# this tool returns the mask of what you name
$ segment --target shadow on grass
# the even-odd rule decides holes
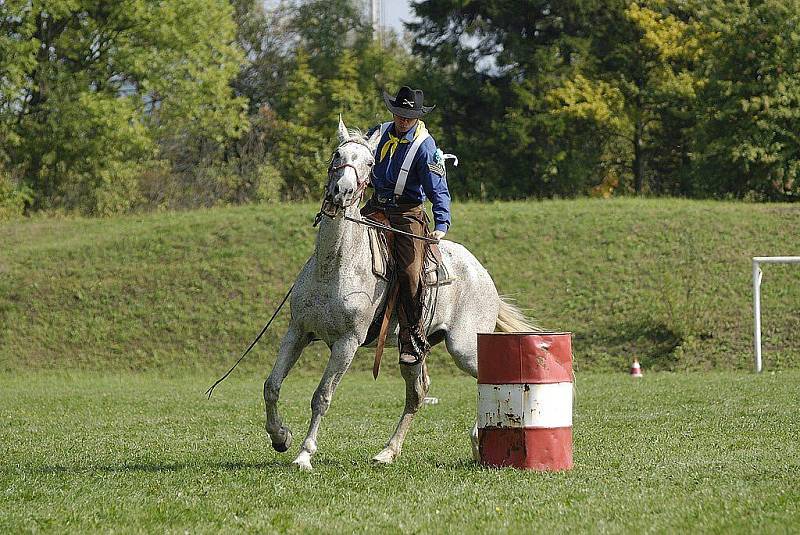
[[[599,337],[610,346],[618,348],[619,353],[647,359],[651,366],[661,369],[671,369],[677,362],[675,351],[683,341],[679,334],[675,332],[668,326],[662,323],[655,323],[639,320],[607,326],[607,330]]]
[[[93,472],[114,473],[131,473],[135,472],[152,473],[178,472],[180,471],[202,469],[220,471],[258,470],[267,469],[273,470],[277,468],[288,467],[289,463],[283,459],[273,459],[262,462],[236,461],[222,462],[178,462],[126,463],[115,465],[84,466],[78,465],[71,466],[67,465],[58,465],[31,467],[31,472],[43,474],[76,473],[89,473]]]
[[[235,462],[161,463],[136,463],[112,465],[90,465],[86,466],[54,465],[30,467],[21,471],[40,475],[109,473],[122,474],[134,474],[175,473],[187,470],[199,470],[213,472],[257,471],[261,470],[278,471],[297,473],[298,469],[287,459],[272,459],[264,462],[239,461]],[[327,459],[317,459],[314,465],[316,469],[341,471],[351,469],[373,474],[405,472],[423,469],[427,472],[434,471],[450,471],[462,473],[482,473],[500,470],[517,471],[513,468],[503,468],[484,466],[469,458],[452,459],[444,461],[440,458],[420,457],[409,462],[401,460],[390,465],[382,465],[366,460],[358,462]],[[20,471],[18,466],[15,472]]]

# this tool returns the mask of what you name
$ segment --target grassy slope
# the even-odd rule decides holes
[[[315,232],[310,224],[317,205],[255,206],[91,220],[38,219],[0,225],[0,369],[64,367],[102,369],[224,367],[248,344],[274,309],[312,249]],[[452,238],[468,246],[491,272],[501,292],[515,297],[546,328],[575,331],[575,352],[578,369],[623,369],[634,354],[643,358],[645,367],[667,369],[748,367],[752,353],[751,256],[773,254],[800,254],[800,206],[629,199],[609,201],[588,200],[455,205]],[[796,365],[800,341],[796,326],[800,318],[800,270],[795,266],[771,266],[766,269],[763,298],[766,364],[772,368]],[[253,369],[271,361],[289,314],[282,313],[249,365]],[[324,345],[310,347],[300,366],[319,370],[324,364]],[[366,368],[370,357],[364,353],[355,366]],[[446,360],[437,354],[433,364],[444,368]]]
[[[151,373],[23,372],[4,377],[0,398],[0,532],[218,532],[222,530],[265,532],[408,532],[429,533],[504,532],[641,532],[777,533],[795,530],[800,523],[800,445],[796,416],[800,408],[796,392],[800,370],[758,375],[737,373],[651,374],[633,381],[624,374],[581,374],[574,423],[574,470],[557,474],[481,469],[471,463],[467,434],[474,417],[474,379],[449,376],[434,379],[432,393],[442,401],[421,411],[397,465],[373,468],[367,460],[381,448],[400,412],[402,386],[398,376],[382,377],[378,386],[364,370],[345,377],[322,428],[313,474],[295,472],[288,465],[297,448],[282,456],[271,450],[263,430],[259,380],[233,377],[209,403],[202,399],[207,377],[190,374],[168,380]],[[308,401],[316,381],[310,377],[290,376],[283,391],[284,416],[299,444],[308,422]]]

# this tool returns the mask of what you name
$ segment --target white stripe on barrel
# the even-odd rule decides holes
[[[558,428],[572,426],[572,383],[532,384],[478,384],[478,427]]]

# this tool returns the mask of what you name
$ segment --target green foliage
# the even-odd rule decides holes
[[[33,198],[32,193],[27,187],[16,184],[12,179],[10,175],[6,173],[2,166],[0,166],[0,222],[15,218],[21,216],[24,212],[26,206],[30,204]]]
[[[711,2],[703,12],[710,28],[703,36],[707,52],[704,66],[708,83],[702,95],[702,127],[697,130],[698,146],[698,190],[707,195],[731,194],[741,197],[751,194],[763,199],[796,200],[800,194],[800,143],[797,136],[800,126],[800,79],[797,74],[800,69],[800,2],[758,1],[760,2]]]
[[[100,215],[149,208],[182,208],[265,200],[318,198],[340,112],[349,126],[365,130],[388,118],[380,93],[406,84],[422,88],[437,110],[425,119],[441,147],[459,156],[463,165],[449,170],[448,183],[455,198],[498,199],[642,194],[794,201],[798,196],[800,102],[798,21],[800,1],[754,0],[721,1],[633,0],[502,1],[425,0],[414,3],[413,55],[392,31],[376,37],[357,0],[311,0],[265,4],[258,0],[186,0],[107,2],[96,0],[59,0],[43,4],[6,0],[0,12],[0,162],[32,196],[27,210],[54,209]]]
[[[669,115],[675,107],[691,105],[698,82],[689,67],[699,52],[692,19],[683,20],[672,13],[681,12],[662,0],[648,2],[631,3],[615,16],[617,24],[596,29],[592,50],[599,61],[589,78],[579,72],[550,92],[548,98],[553,106],[551,113],[573,122],[577,129],[588,124],[591,135],[601,135],[603,139],[598,165],[600,177],[609,190],[626,186],[637,193],[655,190],[659,193],[658,178],[650,167],[650,162],[660,152],[676,143],[675,132],[662,129],[663,114]]]
[[[156,3],[142,1],[112,3],[89,0],[65,0],[43,4],[11,4],[12,14],[3,18],[2,49],[11,51],[0,66],[12,76],[0,78],[0,127],[11,142],[5,153],[11,168],[18,169],[35,195],[34,208],[60,207],[97,215],[129,210],[138,199],[136,180],[141,165],[154,157],[158,142],[174,136],[204,136],[219,142],[238,135],[247,126],[243,114],[244,100],[232,98],[228,82],[237,72],[242,55],[231,43],[235,30],[228,2],[172,1]]]
[[[335,141],[335,133],[340,113],[348,126],[365,131],[388,117],[379,92],[385,87],[393,89],[413,75],[414,64],[409,55],[396,40],[387,35],[382,46],[371,39],[371,32],[352,1],[308,2],[299,6],[287,24],[297,31],[299,38],[290,60],[282,66],[286,84],[268,99],[273,121],[263,132],[269,144],[263,159],[283,180],[282,194],[287,198],[318,199],[326,177],[325,172]]]
[[[577,180],[558,175],[558,162],[566,159],[565,144],[571,142],[573,133],[546,114],[545,96],[587,60],[587,28],[596,22],[596,15],[606,10],[581,1],[551,2],[532,0],[512,4],[498,1],[464,3],[453,0],[426,0],[413,7],[421,21],[410,26],[416,35],[415,49],[426,61],[424,81],[444,118],[440,143],[460,156],[463,165],[449,174],[449,184],[456,195],[481,198],[508,198],[580,194],[585,191],[586,176]],[[559,130],[565,134],[560,138],[553,134]]]
[[[727,196],[787,200],[797,198],[796,161],[797,60],[796,2],[676,2],[672,0],[593,2],[579,0],[555,3],[532,0],[513,3],[494,1],[464,3],[454,0],[427,0],[414,5],[420,21],[410,26],[415,33],[415,48],[432,74],[425,79],[444,114],[442,143],[462,154],[468,174],[459,169],[451,174],[451,185],[457,194],[479,197],[563,196],[638,193],[689,196]]]
[[[88,92],[61,94],[59,86],[53,90],[48,99],[48,111],[39,122],[23,120],[20,130],[22,141],[16,150],[29,161],[17,163],[26,170],[25,179],[36,194],[34,207],[77,209],[87,214],[102,215],[127,211],[137,199],[136,163],[154,156],[154,146],[146,128],[137,116],[134,97],[125,98]]]
[[[321,128],[317,120],[328,111],[321,106],[322,95],[318,80],[311,72],[307,54],[301,49],[296,56],[297,64],[288,82],[286,90],[287,119],[278,121],[278,129],[274,134],[277,141],[277,152],[284,156],[279,159],[282,172],[287,177],[287,184],[291,189],[289,193],[293,197],[304,197],[317,196],[324,180],[326,158],[330,150],[330,141],[324,133],[330,129]]]
[[[285,454],[274,453],[264,432],[262,390],[265,369],[247,375],[238,370],[206,401],[201,393],[215,378],[215,369],[196,374],[159,374],[62,372],[6,374],[0,392],[0,440],[1,530],[5,533],[40,531],[331,533],[373,532],[468,533],[520,532],[619,533],[785,533],[800,524],[798,470],[800,444],[797,440],[799,371],[760,375],[736,373],[653,374],[645,367],[645,378],[633,381],[623,370],[614,375],[578,374],[574,414],[574,470],[558,473],[482,468],[472,463],[467,432],[475,421],[476,386],[473,378],[441,376],[431,363],[431,393],[442,401],[419,411],[395,466],[374,467],[368,459],[382,448],[403,407],[404,384],[388,360],[377,384],[367,371],[346,374],[322,423],[314,473],[304,473],[290,467],[309,418],[309,400],[320,377],[289,376],[281,392],[281,414],[294,433],[295,445]]]

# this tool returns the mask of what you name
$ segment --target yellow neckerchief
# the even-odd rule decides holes
[[[381,149],[380,157],[379,161],[382,161],[388,152],[390,159],[394,154],[399,144],[406,144],[410,142],[405,136],[401,137],[398,137],[393,134],[390,127],[388,131],[389,138]],[[427,131],[423,121],[419,120],[417,123],[415,132],[412,139],[416,139],[423,132]]]

